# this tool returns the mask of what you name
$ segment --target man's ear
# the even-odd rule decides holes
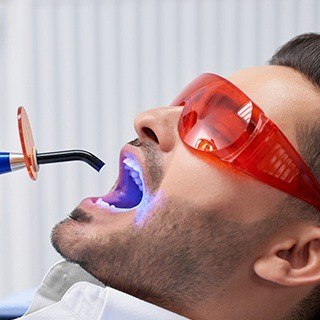
[[[262,278],[284,286],[296,286],[311,285],[320,282],[320,226],[301,224],[284,230],[275,236],[267,246],[262,257],[255,261],[254,266],[254,270],[257,275]]]

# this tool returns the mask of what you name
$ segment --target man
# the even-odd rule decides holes
[[[320,34],[304,34],[283,45],[270,61],[270,65],[251,68],[237,72],[228,78],[229,82],[217,76],[208,75],[189,86],[174,102],[172,106],[154,109],[140,114],[134,124],[138,137],[123,148],[120,157],[120,171],[118,181],[110,193],[104,196],[85,199],[71,214],[69,218],[59,223],[52,232],[52,242],[56,250],[67,260],[76,264],[64,262],[53,268],[40,288],[25,319],[128,319],[243,319],[314,319],[320,308],[320,214],[319,210],[320,142]],[[190,134],[196,125],[203,138],[197,141],[197,150],[190,143]],[[291,143],[263,116],[255,105],[260,107],[271,121],[276,124]],[[293,148],[299,151],[312,173],[295,152]],[[252,121],[259,114],[265,123]],[[276,153],[268,158],[267,147]],[[248,161],[237,162],[245,153]],[[300,179],[299,185],[291,184],[296,179]],[[212,115],[213,107],[217,114]]]

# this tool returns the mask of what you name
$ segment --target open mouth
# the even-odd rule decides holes
[[[130,155],[122,157],[124,158],[120,160],[120,171],[118,180],[117,184],[113,190],[104,196],[97,198],[93,198],[92,201],[96,204],[104,208],[110,209],[114,209],[118,211],[127,211],[130,209],[132,209],[140,204],[143,198],[144,192],[144,184],[141,165]]]

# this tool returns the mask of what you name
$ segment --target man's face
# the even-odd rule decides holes
[[[136,171],[142,171],[143,187],[143,197],[141,203],[130,209],[120,210],[107,208],[97,197],[85,199],[69,217],[54,228],[52,238],[55,248],[67,259],[76,262],[104,283],[144,299],[166,307],[173,299],[183,309],[189,293],[201,299],[204,292],[214,294],[223,288],[241,264],[249,265],[254,259],[254,249],[265,237],[275,224],[271,222],[285,198],[285,194],[225,165],[220,160],[201,157],[186,146],[179,137],[177,126],[182,107],[164,107],[141,113],[134,122],[139,139],[123,147],[120,159],[120,178],[112,193],[102,198],[123,207],[136,204],[139,193],[122,161],[126,158],[133,158],[138,164]],[[252,99],[277,124],[296,148],[296,126],[298,121],[312,116],[319,94],[300,74],[290,68],[275,66],[266,66],[242,70],[228,78]],[[134,198],[129,200],[129,194],[136,194]]]

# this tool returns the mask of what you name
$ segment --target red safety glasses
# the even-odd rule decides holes
[[[289,141],[276,125],[270,120],[258,106],[239,89],[229,81],[217,75],[205,73],[194,79],[170,105],[175,106],[184,106],[178,125],[178,130],[181,138],[188,146],[211,155],[236,168],[260,181],[309,203],[320,211],[320,185],[305,162]]]

